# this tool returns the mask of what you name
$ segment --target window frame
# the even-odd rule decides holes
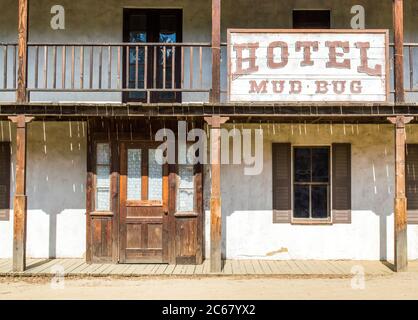
[[[130,149],[140,149],[141,151],[141,199],[126,199],[126,207],[147,206],[164,206],[164,193],[168,191],[164,191],[164,179],[169,177],[165,177],[166,173],[168,170],[168,164],[162,164],[162,200],[149,200],[148,188],[149,178],[149,163],[148,159],[149,155],[149,151],[152,149],[157,149],[159,145],[157,142],[141,141],[139,140],[134,142],[128,141],[126,145],[126,152]],[[147,159],[148,160],[144,161],[143,153],[144,149],[148,151]],[[128,177],[126,172],[126,184],[128,181]],[[145,171],[148,175],[144,176]],[[148,196],[144,197],[145,192]],[[127,194],[128,190],[126,190],[126,198]],[[126,170],[129,168],[126,165]],[[144,188],[146,184],[146,190]]]
[[[199,165],[193,164],[178,164],[177,163],[175,172],[176,174],[175,195],[176,202],[175,200],[175,215],[178,216],[186,215],[187,216],[198,216],[197,200],[196,193],[197,195],[196,174],[198,173],[197,166]],[[191,211],[182,211],[178,210],[179,192],[180,180],[181,178],[179,174],[179,166],[181,166],[182,165],[189,166],[193,167],[193,210]]]
[[[291,147],[291,224],[294,225],[302,224],[303,225],[333,225],[332,212],[332,149],[332,144],[292,144]],[[295,207],[294,209],[295,194],[294,196],[295,188],[295,149],[299,148],[328,148],[329,152],[329,173],[328,192],[327,196],[328,200],[328,218],[295,218],[294,213]]]
[[[93,202],[93,207],[94,209],[91,215],[98,215],[96,214],[104,215],[108,214],[109,215],[114,215],[112,208],[113,208],[112,193],[113,184],[112,179],[112,165],[113,161],[112,152],[112,143],[107,140],[94,140],[93,168],[94,174],[93,185],[93,189],[94,193],[92,198]],[[97,207],[97,166],[98,168],[97,159],[97,148],[99,144],[109,144],[109,156],[110,154],[109,163],[109,210],[98,210]],[[105,165],[100,164],[104,167]]]

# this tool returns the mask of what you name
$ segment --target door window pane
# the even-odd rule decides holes
[[[191,165],[179,165],[179,170],[178,175],[179,179],[177,195],[177,211],[188,212],[194,212],[194,167]]]
[[[127,200],[141,200],[142,181],[141,180],[141,149],[128,149],[127,155],[128,159],[127,164]]]
[[[162,180],[163,172],[161,162],[162,164],[162,159],[157,159],[158,154],[161,158],[161,153],[156,153],[156,149],[149,149],[148,172],[149,179],[148,186],[148,200],[162,200]]]
[[[96,145],[96,186],[95,209],[97,211],[110,211],[110,145],[107,143],[100,143]]]

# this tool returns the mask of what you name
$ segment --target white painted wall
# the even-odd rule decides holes
[[[209,42],[211,38],[211,10],[210,1],[196,0],[103,0],[62,0],[58,2],[66,8],[66,29],[55,31],[50,28],[50,8],[57,3],[52,0],[39,0],[30,2],[30,9],[29,42],[64,42],[99,43],[122,42],[122,16],[123,8],[183,8],[183,42]],[[251,0],[222,0],[222,41],[226,42],[226,28],[290,28],[292,24],[291,13],[293,9],[330,9],[332,13],[332,28],[350,28],[351,15],[350,10],[353,5],[359,4],[364,6],[366,11],[366,28],[392,29],[392,1],[362,0],[324,0],[312,2],[308,0],[278,1],[271,0],[255,2]],[[3,11],[0,20],[0,42],[17,41],[17,2],[13,0],[0,0],[0,5]],[[105,101],[120,102],[121,96],[117,93],[84,94],[76,93],[59,94],[34,93],[31,101]],[[411,0],[405,0],[405,42],[418,42],[418,33],[416,29],[416,14],[418,10],[418,2]],[[210,87],[211,79],[211,59],[208,51],[204,56],[204,87]],[[223,91],[227,88],[226,48],[223,47],[221,81]],[[185,94],[183,98],[184,102],[197,101],[207,101],[207,94]],[[14,100],[14,93],[0,93],[0,101],[9,101]],[[197,68],[198,64],[196,51],[195,58],[195,83],[199,77]],[[29,67],[33,66],[33,51],[29,58]],[[410,85],[407,71],[405,75],[406,86]],[[29,85],[33,86],[33,78],[29,77]],[[406,65],[408,60],[408,53],[405,53]],[[76,87],[79,83],[79,77],[76,77]],[[50,53],[50,66],[52,62],[52,53]],[[418,60],[414,69],[418,71]],[[186,62],[189,57],[186,50]],[[102,71],[107,75],[107,68]],[[189,71],[186,64],[186,75]],[[117,81],[114,75],[112,82]],[[0,53],[0,62],[3,57]],[[60,79],[60,70],[57,77]],[[53,72],[51,67],[48,72]],[[188,81],[186,76],[186,86]]]
[[[86,236],[85,217],[86,142],[85,129],[82,122],[45,122],[45,132],[43,122],[35,122],[29,125],[28,134],[27,182],[28,207],[27,238],[27,257],[41,258],[52,257],[65,257],[82,258],[85,253],[85,240]],[[10,212],[10,221],[0,221],[0,258],[9,258],[12,254],[13,228],[13,212]],[[15,167],[15,126],[6,122],[0,122],[0,141],[12,141],[12,178],[14,181]],[[12,191],[16,188],[12,180]],[[13,192],[10,200],[13,205]]]
[[[277,126],[273,135],[273,126],[261,126],[264,130],[264,170],[260,176],[244,176],[244,165],[223,165],[221,171],[221,176],[223,227],[223,255],[231,259],[255,258],[260,259],[340,259],[368,260],[393,259],[394,147],[393,127],[389,125],[345,125],[308,125],[298,124]],[[273,224],[272,199],[272,178],[271,147],[273,142],[289,142],[295,145],[328,145],[339,142],[352,143],[352,224],[324,226],[307,226],[284,224]],[[408,229],[408,253],[410,259],[418,259],[418,226],[410,225]],[[210,185],[210,169],[206,165],[205,194],[206,222],[206,235],[210,234],[210,218],[208,192]],[[412,125],[407,128],[407,143],[418,143],[418,126]],[[207,236],[206,241],[206,253],[209,257],[209,240]],[[261,128],[258,124],[251,128]]]

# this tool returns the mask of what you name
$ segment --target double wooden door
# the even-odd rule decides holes
[[[151,142],[120,142],[120,149],[120,243],[120,263],[168,263],[168,246],[169,240],[168,223],[169,219],[168,208],[168,164],[161,164],[162,160],[157,150],[158,144]]]

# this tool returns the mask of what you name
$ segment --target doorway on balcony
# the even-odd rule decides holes
[[[123,93],[123,102],[149,102],[153,103],[160,102],[170,103],[171,102],[181,102],[181,93],[171,89],[179,89],[181,80],[181,48],[168,45],[159,45],[139,46],[131,45],[124,50],[124,75],[123,79],[124,83],[124,88],[129,89]],[[124,9],[124,31],[123,38],[125,43],[177,43],[182,41],[182,9]]]

